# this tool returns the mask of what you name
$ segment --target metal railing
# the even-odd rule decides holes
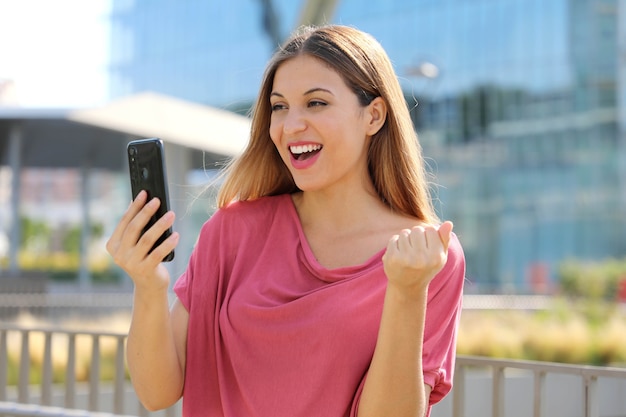
[[[77,398],[79,384],[82,392],[86,390],[86,404],[80,405],[89,411],[96,412],[103,411],[103,405],[99,403],[103,393],[103,384],[101,372],[101,366],[104,359],[102,348],[105,341],[112,350],[113,371],[112,380],[109,384],[113,387],[112,403],[107,405],[113,414],[120,415],[125,414],[128,390],[132,391],[126,374],[125,357],[126,334],[111,332],[79,331],[55,328],[28,328],[14,325],[0,324],[0,402],[23,404],[31,404],[35,402],[44,407],[53,406],[53,389],[56,395],[61,395],[63,399],[59,405],[67,409],[78,409]],[[16,393],[10,399],[8,380],[10,354],[9,338],[19,339],[19,360],[17,364],[17,378]],[[65,370],[62,384],[55,384],[53,380],[53,358],[64,356]],[[77,376],[77,361],[80,357],[79,346],[83,356],[80,360],[89,360],[86,381],[80,382]],[[40,380],[36,383],[31,382],[31,362],[37,362],[41,364]],[[151,414],[132,396],[139,416],[147,416]],[[164,412],[166,416],[174,416],[177,410],[175,405]],[[38,402],[31,397],[38,384],[39,397]],[[35,335],[39,338],[35,346],[32,341]],[[35,350],[41,350],[40,356],[36,357]],[[89,352],[84,352],[86,345]]]
[[[452,392],[453,417],[469,417],[465,415],[466,404],[467,370],[478,368],[491,370],[492,390],[491,397],[492,417],[505,417],[505,389],[506,381],[505,370],[521,370],[531,372],[533,377],[532,388],[532,417],[548,417],[546,409],[546,379],[548,374],[557,374],[572,375],[581,379],[583,389],[579,396],[575,392],[568,396],[568,401],[582,397],[582,412],[584,417],[600,417],[599,408],[598,383],[599,378],[608,378],[626,380],[626,369],[620,368],[564,364],[548,362],[520,360],[503,360],[491,358],[459,355],[457,358],[454,381],[454,388]]]
[[[96,309],[106,312],[117,311],[125,308],[128,312],[132,308],[133,296],[132,291],[122,292],[79,292],[75,293],[69,292],[29,292],[17,293],[0,291],[0,311],[18,313],[23,310],[35,313],[42,311],[49,317],[49,313],[57,310],[64,313],[80,311],[88,313]],[[554,300],[552,296],[536,295],[514,295],[464,294],[463,299],[463,310],[513,310],[517,309],[524,310],[542,310],[550,308]],[[175,296],[171,295],[172,301]]]
[[[67,409],[65,408],[28,404],[24,404],[12,402],[6,402],[0,401],[0,416],[5,417],[12,416],[35,417],[134,417],[100,412],[95,412],[84,410]]]
[[[79,383],[82,390],[86,388],[86,416],[95,416],[106,411],[101,403],[103,383],[101,379],[101,364],[103,360],[103,341],[108,341],[108,353],[112,358],[114,371],[112,377],[113,397],[109,416],[127,414],[127,392],[132,389],[127,378],[124,356],[125,350],[126,334],[110,332],[78,331],[55,328],[28,328],[14,325],[0,324],[0,415],[18,415],[63,416],[71,410],[78,408],[76,399],[78,383],[76,364],[78,359],[79,339],[81,352],[84,351],[85,340],[91,340],[86,356],[90,359],[87,380]],[[583,417],[599,417],[598,378],[616,378],[626,381],[626,369],[562,364],[546,362],[514,360],[505,360],[459,355],[457,359],[452,398],[452,417],[474,417],[467,415],[466,393],[468,386],[468,373],[477,369],[489,370],[492,384],[491,403],[492,417],[505,417],[505,370],[522,370],[533,374],[533,417],[546,417],[546,375],[551,374],[565,374],[580,377],[583,385]],[[19,359],[17,363],[17,387],[8,387],[9,353],[9,339],[16,342],[11,346],[19,345]],[[53,357],[58,357],[58,349],[65,357],[65,373],[64,382],[55,384],[53,380]],[[42,368],[39,383],[31,383],[31,361],[39,362]],[[53,405],[53,389],[62,391],[63,402]],[[133,397],[139,415],[144,416],[152,415]],[[166,416],[174,416],[179,410],[175,405],[164,412]],[[39,385],[39,400],[33,399],[33,391]],[[33,355],[36,346],[41,350],[40,358]],[[9,398],[9,388],[17,391]],[[38,338],[37,343],[32,343],[36,334]]]

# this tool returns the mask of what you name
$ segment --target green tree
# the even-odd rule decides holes
[[[50,239],[52,233],[51,229],[47,223],[40,220],[35,220],[24,216],[20,217],[21,229],[21,234],[20,249],[25,250],[30,250],[39,252],[48,248]]]
[[[569,260],[560,265],[558,272],[558,276],[563,294],[568,296],[577,298],[602,299],[611,301],[616,299],[618,290],[619,282],[626,278],[626,258],[624,259],[610,259],[594,262],[586,262],[579,260]]]
[[[80,252],[80,247],[82,228],[80,225],[73,225],[68,229],[64,235],[63,240],[63,248],[65,252],[76,254]],[[90,239],[98,239],[103,235],[104,231],[104,226],[100,223],[95,223],[91,225],[90,235]]]

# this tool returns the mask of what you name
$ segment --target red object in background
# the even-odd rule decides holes
[[[539,262],[530,264],[527,268],[527,279],[530,286],[531,290],[534,294],[547,294],[549,291],[549,269],[546,263]]]
[[[626,302],[626,275],[619,280],[618,285],[618,291],[617,295],[618,301],[622,302]]]

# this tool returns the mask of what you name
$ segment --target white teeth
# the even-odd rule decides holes
[[[319,150],[322,146],[318,144],[318,145],[309,144],[307,145],[290,146],[289,148],[292,153],[298,155],[304,153],[311,152]]]

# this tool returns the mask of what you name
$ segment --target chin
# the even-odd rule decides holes
[[[309,192],[318,191],[322,189],[323,187],[322,185],[316,182],[310,181],[300,181],[296,180],[295,182],[296,186],[300,191],[305,192]]]

